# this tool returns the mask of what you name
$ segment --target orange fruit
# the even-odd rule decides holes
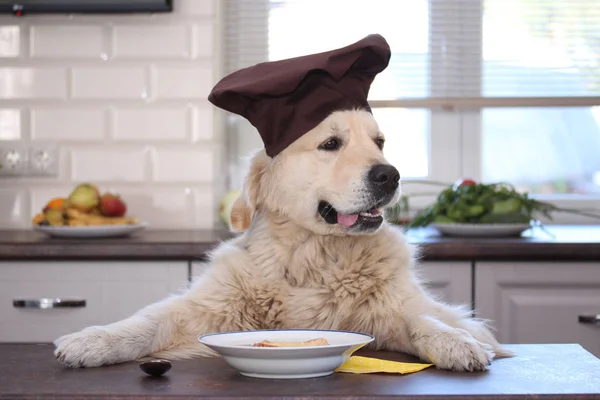
[[[63,198],[53,198],[46,204],[43,210],[45,212],[50,209],[55,209],[62,208],[64,204],[65,199]]]

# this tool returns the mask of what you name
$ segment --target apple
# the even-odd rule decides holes
[[[88,183],[84,183],[75,187],[69,196],[65,201],[65,207],[73,208],[83,212],[88,212],[99,204],[99,194],[98,190],[96,186]]]
[[[121,199],[119,195],[108,193],[105,194],[100,197],[100,210],[104,216],[109,217],[120,217],[124,216],[127,210],[127,206]]]

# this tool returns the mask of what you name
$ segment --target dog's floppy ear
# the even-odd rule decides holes
[[[261,189],[261,181],[271,158],[267,156],[264,149],[253,156],[250,164],[250,168],[245,180],[241,195],[233,203],[230,214],[230,229],[234,232],[243,232],[249,228],[251,224],[254,212],[262,201]]]

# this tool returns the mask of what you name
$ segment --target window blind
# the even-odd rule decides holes
[[[597,0],[380,0],[358,1],[336,0],[224,0],[225,30],[225,74],[259,62],[297,56],[332,49],[349,44],[371,33],[381,33],[389,42],[393,52],[389,67],[376,78],[370,93],[371,107],[459,108],[464,107],[549,107],[600,105],[600,7]]]

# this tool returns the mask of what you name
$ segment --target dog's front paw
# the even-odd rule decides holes
[[[461,329],[455,329],[447,332],[441,332],[429,339],[425,352],[427,357],[437,368],[458,371],[481,371],[486,369],[491,363],[495,355],[492,346],[475,340],[468,332]]]
[[[57,360],[69,367],[73,368],[88,367],[95,367],[116,362],[112,356],[115,350],[111,339],[110,334],[97,327],[90,327],[81,331],[63,336],[54,341],[55,349],[54,354]]]

